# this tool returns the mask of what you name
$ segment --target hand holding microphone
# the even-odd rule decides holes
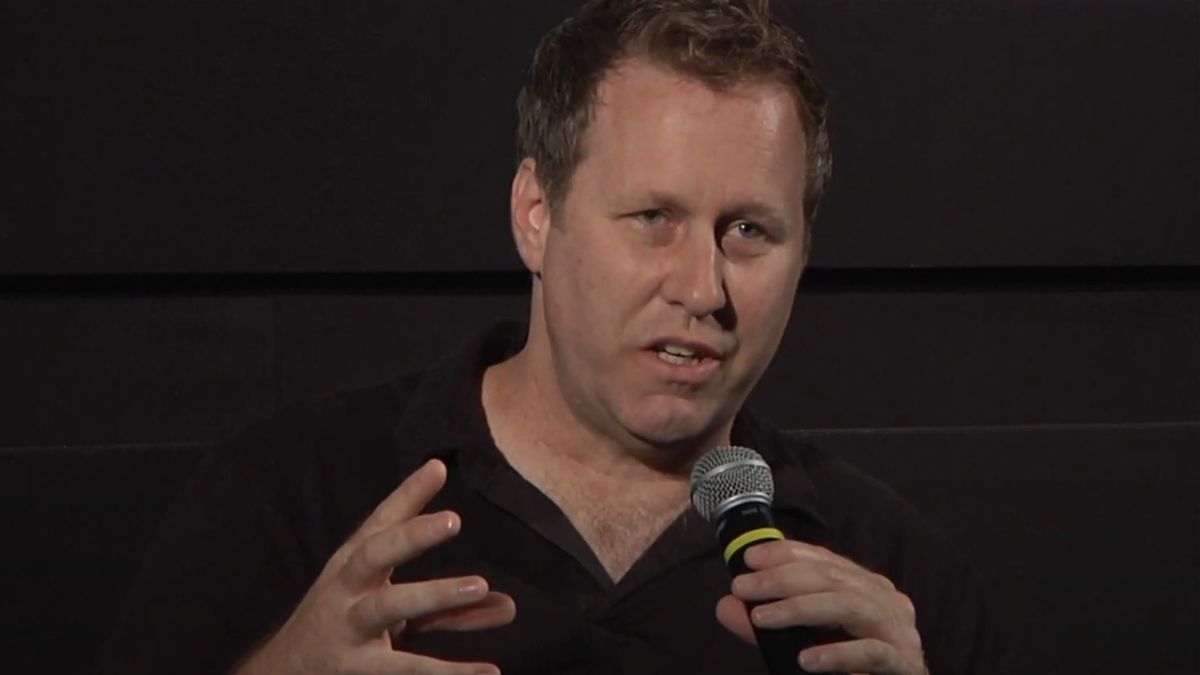
[[[823,548],[787,539],[775,525],[770,508],[775,488],[769,467],[759,454],[747,448],[726,445],[706,453],[696,464],[692,474],[692,503],[701,516],[716,526],[721,551],[734,577],[732,592],[717,604],[717,620],[741,638],[759,645],[771,675],[826,672],[872,673],[879,675],[927,675],[912,603],[891,581]],[[821,628],[841,628],[851,639],[821,645]]]

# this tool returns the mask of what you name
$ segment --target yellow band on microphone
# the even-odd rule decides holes
[[[783,534],[779,529],[771,527],[764,527],[751,530],[740,535],[731,541],[726,547],[724,551],[724,559],[728,563],[737,551],[755,542],[766,540],[781,540],[785,538]]]

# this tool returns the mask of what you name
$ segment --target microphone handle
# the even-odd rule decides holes
[[[753,571],[744,563],[744,553],[750,546],[767,541],[785,538],[775,524],[768,505],[761,502],[749,502],[734,507],[720,517],[717,526],[718,539],[731,574],[735,576]],[[776,629],[762,628],[751,623],[759,647],[770,675],[805,675],[811,672],[802,668],[798,660],[798,653],[808,647],[826,642],[830,632],[814,628],[796,626]],[[767,604],[771,601],[745,603],[747,612],[760,605]]]

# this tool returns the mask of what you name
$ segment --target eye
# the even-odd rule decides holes
[[[652,227],[657,227],[667,223],[668,215],[666,211],[662,209],[651,209],[639,212],[635,216],[640,223]]]
[[[742,220],[733,223],[729,229],[745,239],[754,239],[766,236],[766,230],[760,225],[751,221]]]

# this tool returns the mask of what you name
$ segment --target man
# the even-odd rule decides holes
[[[765,672],[750,627],[837,627],[830,640],[794,655],[808,672],[973,673],[989,667],[988,636],[968,570],[897,498],[855,471],[774,430],[742,406],[779,345],[808,254],[809,232],[829,168],[824,96],[798,37],[770,16],[764,0],[594,0],[543,39],[519,102],[521,159],[511,190],[511,220],[516,247],[533,277],[529,328],[500,327],[434,368],[370,389],[295,407],[249,430],[206,460],[165,523],[105,661],[114,672],[440,673]],[[746,555],[753,572],[729,581],[709,528],[688,509],[689,468],[709,448],[731,442],[756,447],[776,471],[780,523],[793,539],[754,546]]]

